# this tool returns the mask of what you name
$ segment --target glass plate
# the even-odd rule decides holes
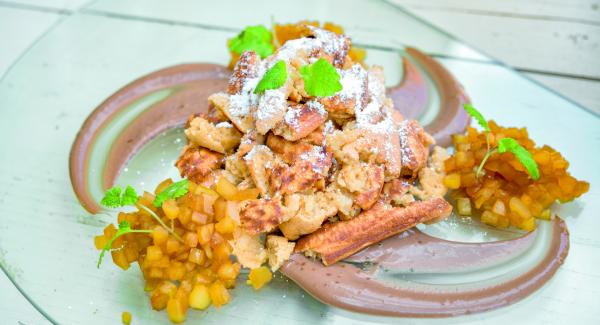
[[[71,189],[68,173],[68,155],[72,141],[87,115],[103,100],[126,83],[155,70],[183,62],[210,62],[224,64],[229,60],[225,42],[245,25],[275,22],[292,22],[307,18],[338,23],[345,27],[355,43],[368,49],[368,63],[383,64],[389,85],[396,83],[402,76],[398,54],[407,44],[419,48],[437,58],[465,87],[475,104],[489,117],[504,125],[527,126],[532,137],[540,144],[550,144],[564,154],[570,162],[573,175],[592,182],[591,190],[582,199],[556,208],[555,212],[566,219],[571,235],[571,249],[566,262],[545,287],[519,303],[486,313],[443,319],[413,319],[379,318],[346,312],[321,304],[279,274],[271,285],[256,294],[241,283],[234,291],[232,302],[218,310],[211,308],[207,312],[189,311],[188,322],[313,323],[480,323],[484,321],[495,324],[527,320],[532,323],[600,323],[597,301],[600,294],[600,241],[596,235],[600,220],[593,214],[600,209],[599,173],[600,121],[598,117],[385,1],[243,1],[222,0],[208,5],[192,0],[173,3],[159,0],[99,0],[65,17],[22,56],[0,81],[0,132],[2,136],[0,170],[0,266],[37,309],[52,322],[63,324],[118,324],[122,310],[132,312],[135,324],[167,324],[166,312],[156,312],[150,309],[137,266],[124,272],[109,263],[96,270],[97,253],[91,240],[114,215],[91,218],[79,205]],[[122,174],[119,183],[135,183],[139,188],[152,189],[160,178],[177,175],[172,163],[178,152],[181,134],[175,129],[152,141],[130,162],[128,171]],[[457,231],[446,221],[426,230],[441,236],[458,240],[468,240],[474,233]]]

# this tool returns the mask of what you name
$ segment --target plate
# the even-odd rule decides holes
[[[242,284],[234,292],[232,303],[217,310],[188,313],[188,321],[272,323],[356,323],[377,322],[444,323],[517,322],[524,319],[534,323],[600,323],[600,312],[595,305],[600,289],[600,242],[596,235],[600,222],[593,212],[600,210],[599,173],[600,121],[598,117],[444,33],[418,20],[392,4],[382,1],[309,1],[302,4],[278,1],[250,2],[219,1],[208,7],[196,1],[182,1],[175,6],[163,1],[116,1],[100,0],[65,18],[34,45],[0,81],[0,93],[3,115],[0,121],[0,132],[4,137],[0,162],[0,219],[0,266],[37,309],[52,322],[63,324],[117,324],[122,311],[131,311],[135,322],[146,324],[168,324],[166,313],[150,310],[138,270],[134,267],[124,272],[107,262],[100,271],[96,269],[97,252],[91,240],[114,215],[105,215],[93,218],[80,206],[71,188],[68,169],[69,150],[79,128],[90,112],[112,93],[131,81],[158,69],[185,62],[206,62],[225,64],[228,59],[225,41],[246,25],[262,23],[268,25],[272,21],[291,22],[307,18],[336,22],[344,26],[356,44],[368,49],[368,63],[384,65],[388,84],[397,84],[403,73],[398,55],[409,45],[417,47],[435,57],[464,85],[474,104],[489,117],[504,125],[527,126],[533,139],[554,146],[570,161],[572,174],[591,183],[591,191],[577,201],[555,208],[556,212],[566,219],[571,235],[570,255],[553,279],[542,289],[519,303],[489,312],[441,320],[378,318],[347,312],[321,304],[280,275],[262,291],[255,293]],[[131,183],[139,188],[152,189],[159,180],[177,173],[172,164],[184,139],[179,131],[174,130],[156,138],[135,156],[118,182]],[[444,223],[427,230],[441,237],[457,240],[486,240],[485,232],[463,233],[450,223]]]

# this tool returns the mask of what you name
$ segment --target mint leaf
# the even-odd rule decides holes
[[[340,81],[340,76],[334,67],[326,59],[321,58],[312,64],[303,66],[300,69],[301,76],[304,81],[304,88],[307,93],[312,96],[323,97],[331,96],[343,89]]]
[[[464,104],[463,106],[466,112],[477,121],[480,126],[484,129],[484,131],[490,132],[490,130],[489,126],[487,122],[481,113],[474,107],[469,104]]]
[[[168,199],[175,199],[184,195],[188,192],[188,181],[189,180],[185,179],[178,182],[176,182],[168,186],[167,188],[157,195],[153,203],[155,207],[161,207],[164,201]]]
[[[537,164],[533,158],[530,152],[523,147],[515,140],[511,138],[503,138],[498,141],[498,152],[502,153],[507,152],[512,152],[519,161],[527,170],[531,177],[535,180],[539,179],[540,175]]]
[[[104,206],[110,208],[116,208],[121,206],[121,191],[122,191],[120,187],[115,186],[106,191],[105,194],[100,203]]]
[[[277,89],[284,85],[287,79],[287,71],[285,62],[283,60],[279,60],[267,71],[257,85],[254,91],[255,94],[263,93],[267,90],[272,89]]]
[[[125,190],[121,198],[121,206],[135,205],[136,201],[137,202],[139,197],[134,188],[128,185]]]
[[[121,187],[115,186],[106,191],[105,194],[100,203],[104,206],[110,208],[114,208],[126,206],[130,205],[134,205],[138,200],[138,196],[134,188],[128,185],[123,193]]]
[[[258,25],[256,26],[248,26],[239,34],[234,38],[229,40],[228,44],[230,51],[239,54],[243,53],[245,51],[255,51],[262,59],[270,55],[274,52],[274,47],[272,43],[272,34],[264,25]]]
[[[127,233],[150,233],[153,231],[149,230],[135,230],[131,229],[131,227],[128,221],[121,221],[123,222],[119,223],[118,229],[114,236],[108,241],[101,251],[97,265],[98,269],[100,267],[102,260],[106,252],[110,250],[113,243],[117,238]]]

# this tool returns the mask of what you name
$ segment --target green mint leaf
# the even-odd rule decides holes
[[[323,97],[331,96],[343,89],[340,81],[340,76],[336,70],[327,60],[321,58],[312,64],[303,66],[300,69],[300,73],[304,83],[304,88],[307,93],[312,96]]]
[[[168,199],[175,199],[184,195],[188,192],[188,181],[189,180],[185,179],[178,182],[176,182],[168,186],[167,188],[157,195],[153,203],[155,207],[161,207],[164,201]]]
[[[99,268],[101,264],[103,258],[106,252],[111,250],[111,247],[114,241],[119,237],[125,234],[130,233],[150,233],[153,231],[149,230],[135,230],[131,229],[131,227],[128,221],[121,221],[123,222],[119,223],[118,229],[114,236],[109,240],[103,248],[100,254],[99,259],[97,264],[97,268]]]
[[[121,201],[121,206],[126,206],[133,205],[137,202],[139,197],[134,188],[130,186],[127,186],[122,196]]]
[[[116,208],[121,206],[121,191],[122,191],[120,187],[115,186],[106,191],[105,194],[100,203],[104,206],[110,208]]]
[[[258,25],[256,26],[248,26],[239,34],[234,38],[229,40],[228,44],[230,51],[239,54],[243,53],[245,51],[255,51],[262,59],[270,55],[274,52],[274,47],[272,43],[272,34],[264,25]]]
[[[277,89],[284,85],[287,79],[287,71],[285,62],[282,60],[280,60],[272,66],[264,75],[257,85],[254,91],[255,94],[263,93],[267,90],[272,89]]]
[[[464,104],[463,106],[466,112],[477,121],[480,126],[484,129],[484,131],[490,132],[490,130],[489,126],[487,122],[483,116],[476,108],[469,104]]]
[[[531,177],[535,180],[539,179],[540,175],[537,164],[533,158],[530,152],[523,147],[515,140],[511,138],[504,138],[499,140],[498,145],[498,152],[502,153],[507,152],[512,152],[520,162],[527,170]]]

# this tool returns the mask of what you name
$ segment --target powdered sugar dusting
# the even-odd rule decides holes
[[[351,69],[345,70],[338,69],[338,73],[340,74],[340,82],[342,86],[342,90],[337,94],[342,101],[353,100],[355,104],[355,110],[359,110],[363,108],[363,99],[367,94],[367,72],[360,64],[356,64],[351,67]]]
[[[408,141],[408,131],[407,129],[409,120],[404,120],[399,124],[398,129],[398,134],[400,142],[400,146],[401,158],[402,165],[409,165],[411,162],[411,154],[410,147]]]
[[[302,51],[305,55],[320,45],[320,41],[314,39],[304,38],[289,40],[282,46],[277,50],[272,58],[272,62],[276,62],[280,60],[287,62],[299,56]]]
[[[348,50],[349,39],[345,36],[336,34],[332,32],[309,25],[308,27],[315,38],[304,38],[289,40],[278,49],[271,59],[274,62],[281,60],[288,62],[292,59],[305,56],[317,50],[322,49],[323,52],[334,57],[344,57]],[[309,62],[313,59],[316,58],[308,58]]]
[[[323,130],[323,134],[325,135],[332,134],[335,130],[335,126],[334,126],[332,121],[330,120],[328,120],[325,124]]]
[[[322,167],[323,163],[327,158],[326,152],[324,147],[314,145],[312,149],[299,155],[299,158],[304,161],[310,161],[314,171],[320,174],[324,172]]]
[[[231,128],[233,127],[231,123],[227,122],[221,122],[217,124],[216,123],[215,127],[220,128]]]
[[[322,116],[326,116],[327,112],[324,107],[321,103],[315,100],[311,100],[306,103],[305,106],[293,106],[288,108],[287,112],[285,114],[284,119],[285,123],[294,128],[298,128],[301,126],[299,120],[303,114],[307,113],[304,111],[305,107],[309,110],[308,111],[316,112]]]
[[[251,110],[251,108],[256,106],[258,102],[258,95],[254,93],[255,88],[265,72],[264,66],[263,64],[259,64],[257,77],[249,77],[243,80],[242,79],[243,85],[241,91],[237,94],[231,95],[229,99],[229,109],[231,114],[235,117],[243,118],[249,114]]]
[[[284,122],[293,128],[297,128],[299,127],[299,123],[298,119],[301,113],[301,108],[299,107],[290,107],[286,113],[284,117]]]
[[[255,155],[259,153],[261,151],[265,152],[263,151],[269,152],[270,150],[267,146],[263,145],[256,145],[244,156],[244,160],[247,161],[251,161]]]
[[[258,107],[254,113],[254,116],[257,121],[262,120],[269,120],[273,118],[282,114],[285,110],[287,105],[287,101],[285,92],[281,89],[274,89],[270,90],[266,90],[263,95],[259,97],[258,103]]]
[[[265,91],[263,95],[254,94],[255,88],[268,69],[279,60],[283,60],[288,66],[291,60],[306,58],[310,55],[321,50],[327,54],[345,56],[350,39],[345,36],[308,26],[315,38],[308,37],[286,41],[271,57],[261,61],[259,57],[254,65],[243,70],[253,71],[239,76],[232,76],[231,82],[242,84],[241,91],[229,96],[229,109],[232,116],[242,118],[251,113],[257,121],[271,119],[284,113],[287,103],[285,87]],[[325,111],[323,107],[313,103],[311,108],[315,108],[324,115]],[[349,82],[349,87],[353,86]]]
[[[327,112],[324,107],[321,103],[315,100],[311,100],[306,103],[307,107],[312,110],[318,112],[321,116],[325,116],[327,113]]]
[[[380,134],[390,134],[396,131],[396,125],[393,119],[391,109],[385,103],[385,87],[383,79],[380,75],[380,69],[371,69],[368,73],[368,86],[369,100],[367,104],[364,108],[357,107],[355,114],[357,126],[359,128],[368,130]]]
[[[345,36],[334,33],[330,31],[312,26],[307,26],[312,32],[316,39],[316,40],[320,42],[324,52],[335,57],[341,54],[344,54],[348,49],[349,39]]]

